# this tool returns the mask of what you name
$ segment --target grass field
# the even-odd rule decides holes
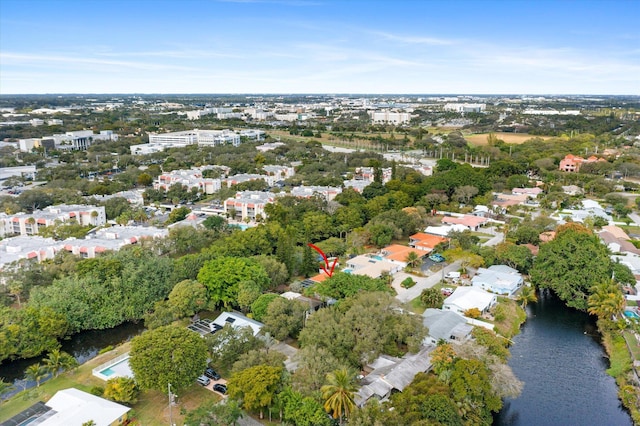
[[[92,375],[92,369],[105,362],[129,351],[131,342],[127,342],[111,351],[101,355],[80,366],[76,370],[62,374],[57,378],[52,379],[44,383],[38,388],[33,388],[18,394],[0,406],[0,423],[8,419],[39,401],[47,401],[59,390],[74,387],[87,392],[94,386],[104,387],[106,383]],[[145,391],[140,393],[137,403],[132,406],[133,417],[138,420],[139,424],[147,426],[166,425],[169,421],[169,415],[168,400],[166,395],[157,391]],[[172,418],[174,423],[182,424],[184,416],[180,414],[186,410],[192,410],[211,398],[217,400],[221,398],[216,394],[195,383],[178,394],[177,403],[172,409]]]
[[[506,133],[498,132],[493,134],[495,134],[497,138],[502,140],[509,144],[521,144],[530,139],[536,137],[540,137],[543,139],[549,139],[549,136],[541,136],[525,134],[515,133]],[[483,133],[481,134],[465,135],[465,139],[472,144],[477,145],[487,145],[487,137],[490,133]]]

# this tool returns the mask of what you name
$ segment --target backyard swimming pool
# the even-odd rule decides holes
[[[114,377],[129,377],[133,378],[133,373],[131,370],[129,363],[129,354],[127,353],[103,364],[96,368],[92,372],[94,376],[106,381]]]

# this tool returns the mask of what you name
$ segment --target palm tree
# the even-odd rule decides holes
[[[421,262],[420,256],[414,251],[412,251],[407,254],[405,261],[410,268],[416,268],[416,267],[420,266]]]
[[[58,349],[53,349],[47,356],[44,361],[46,369],[57,377],[61,370],[65,371],[77,366],[77,362],[74,357],[65,352],[61,351]]]
[[[37,363],[30,366],[25,369],[25,375],[27,379],[31,380],[36,382],[38,388],[42,379],[46,377],[49,373],[46,367],[39,364],[41,363]]]
[[[62,367],[62,359],[61,352],[59,349],[55,349],[49,352],[47,356],[44,360],[45,366],[50,373],[54,374],[55,377],[59,376],[59,372]]]
[[[517,301],[521,304],[522,308],[525,308],[529,302],[530,303],[537,302],[537,295],[534,287],[526,285],[521,288],[520,294],[517,296]]]
[[[588,312],[602,319],[612,319],[613,315],[618,315],[623,311],[625,304],[625,299],[623,294],[618,285],[613,280],[608,282],[602,283],[595,286],[591,289],[591,294],[588,300]]]
[[[332,414],[333,418],[339,419],[341,425],[343,418],[347,418],[355,408],[354,396],[356,389],[354,382],[354,376],[348,369],[344,368],[327,374],[326,377],[328,384],[321,387],[322,396],[325,401],[324,406],[325,410]]]

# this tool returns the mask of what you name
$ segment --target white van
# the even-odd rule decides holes
[[[454,282],[456,282],[460,280],[461,274],[460,272],[456,272],[452,271],[447,273],[446,278],[451,280]]]

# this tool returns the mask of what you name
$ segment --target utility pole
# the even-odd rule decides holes
[[[168,388],[169,406],[169,415],[170,425],[168,426],[174,426],[172,419],[172,400],[171,385],[172,384],[168,383]]]

